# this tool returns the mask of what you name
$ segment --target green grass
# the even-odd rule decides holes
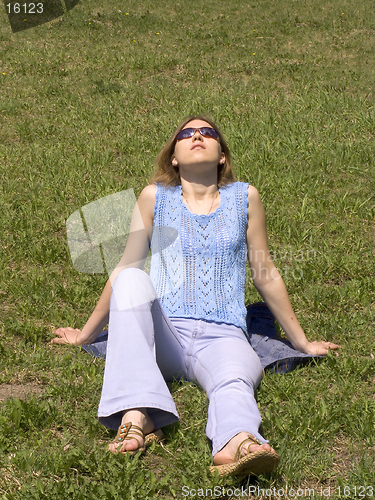
[[[375,7],[370,2],[283,0],[221,1],[192,4],[162,2],[87,1],[81,2],[62,18],[34,29],[12,34],[4,10],[0,20],[0,296],[1,302],[0,383],[30,387],[30,394],[0,401],[0,499],[161,499],[184,498],[182,486],[194,489],[258,487],[266,492],[258,498],[282,498],[266,489],[313,489],[330,488],[330,498],[355,498],[354,488],[375,486],[374,464],[375,310],[374,285],[375,205],[374,132]],[[133,188],[137,196],[152,176],[154,158],[181,119],[190,113],[206,113],[220,124],[233,155],[237,179],[255,184],[265,203],[271,251],[286,283],[294,309],[309,339],[329,339],[342,345],[340,355],[282,376],[266,374],[256,395],[263,418],[263,433],[283,457],[279,469],[273,475],[247,480],[211,478],[209,474],[210,448],[205,436],[206,397],[192,384],[172,384],[181,421],[166,429],[167,442],[151,449],[145,457],[129,459],[110,455],[103,450],[113,434],[96,422],[104,363],[76,349],[49,346],[50,330],[62,326],[82,327],[101,293],[107,276],[80,274],[70,262],[65,226],[66,218],[85,204],[118,191]],[[246,291],[247,302],[260,300],[249,279]]]

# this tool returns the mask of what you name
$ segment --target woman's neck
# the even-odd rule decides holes
[[[181,188],[183,201],[191,213],[208,215],[216,210],[220,204],[220,193],[217,184],[212,184],[207,186],[203,185],[191,184],[182,181]]]
[[[218,190],[217,183],[206,184],[202,184],[188,181],[181,179],[181,185],[183,194],[188,198],[192,199],[198,203],[205,203],[208,199],[211,200],[217,194]]]

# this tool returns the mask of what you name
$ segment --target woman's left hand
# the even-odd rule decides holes
[[[329,350],[329,349],[334,350],[340,348],[340,346],[328,341],[314,341],[312,342],[308,342],[304,348],[303,352],[313,355],[324,355],[328,354]],[[335,352],[336,356],[337,355],[339,354]]]

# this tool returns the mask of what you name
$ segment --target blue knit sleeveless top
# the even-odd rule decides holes
[[[247,248],[246,242],[247,208],[247,183],[235,182],[219,189],[220,193],[220,205],[215,212],[205,215],[198,215],[190,212],[183,201],[181,185],[169,187],[157,184],[156,201],[154,211],[154,225],[151,246],[151,266],[150,275],[160,301],[168,317],[178,317],[200,319],[239,326],[246,333],[246,311],[244,300]]]

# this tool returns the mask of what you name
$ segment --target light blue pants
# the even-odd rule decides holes
[[[260,381],[262,372],[260,361],[240,328],[230,325],[199,320],[167,317],[158,299],[153,285],[148,275],[139,269],[129,268],[120,272],[113,283],[110,308],[109,330],[103,387],[98,413],[99,421],[111,429],[118,430],[124,409],[147,408],[156,428],[165,426],[178,420],[178,413],[165,381],[182,378],[199,384],[208,396],[209,403],[206,433],[212,444],[212,455],[216,454],[232,437],[244,430],[266,442],[258,431],[261,420],[254,393]]]

